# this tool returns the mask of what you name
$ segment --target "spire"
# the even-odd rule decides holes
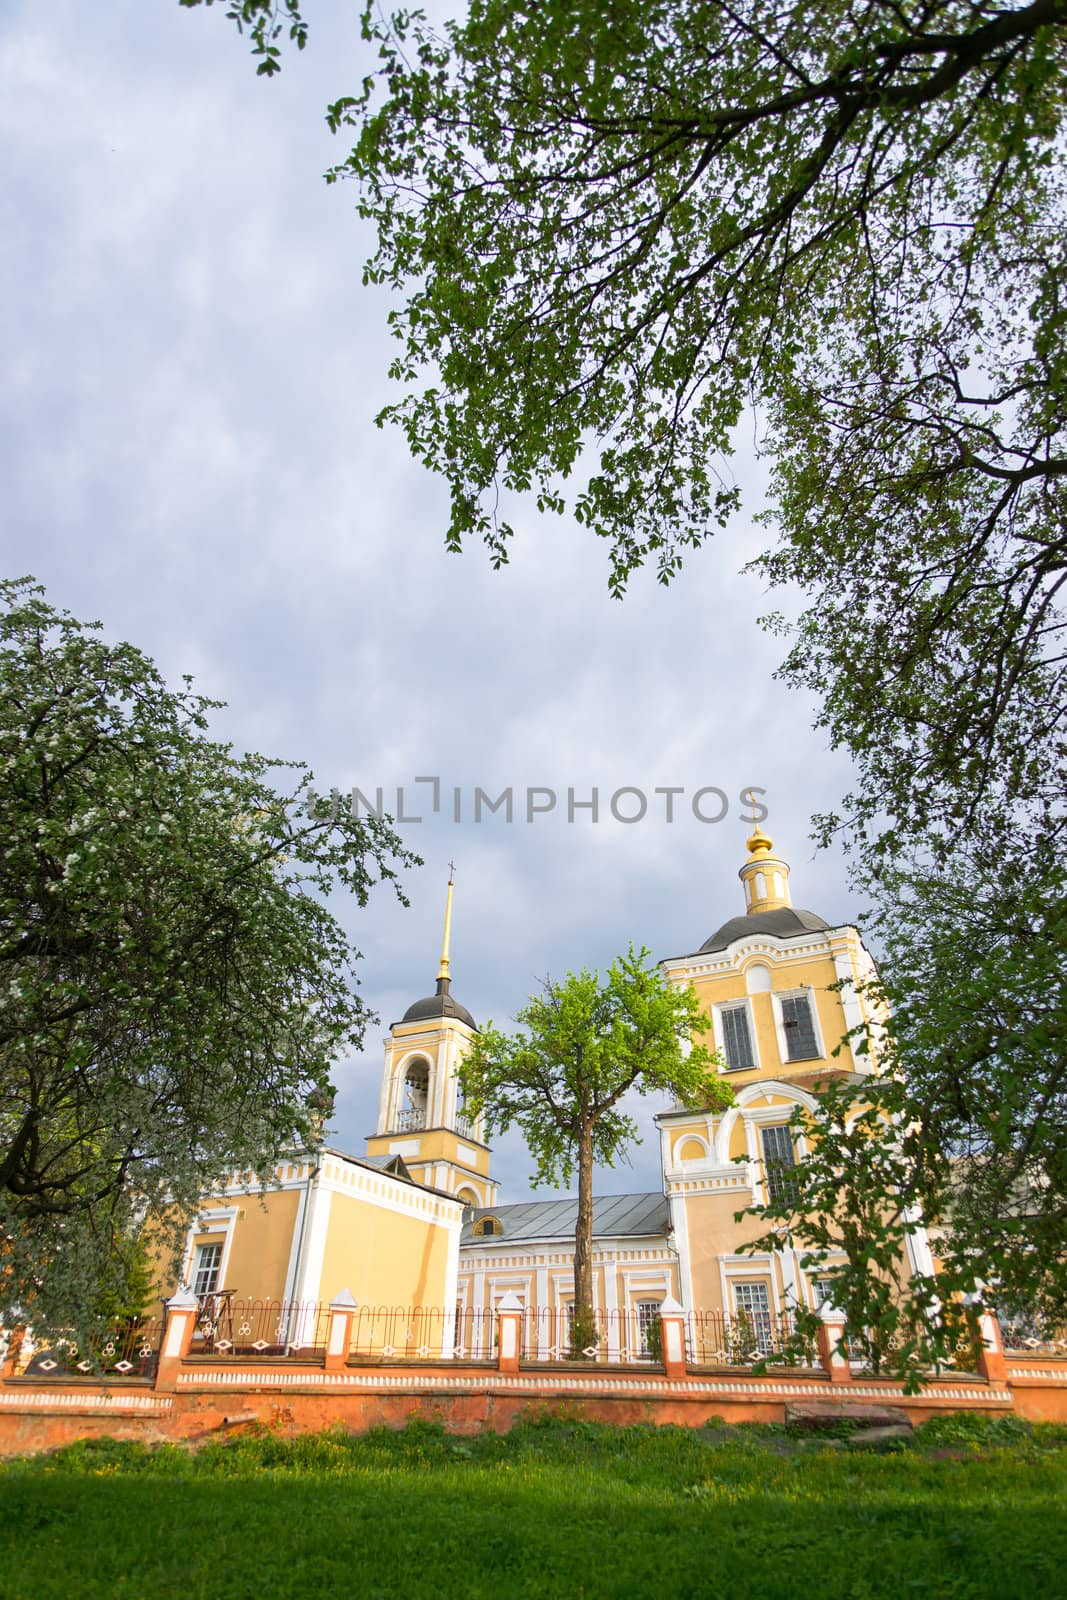
[[[774,853],[772,839],[763,833],[757,824],[747,842],[748,858],[738,873],[745,887],[747,914],[751,914],[791,907],[791,899],[788,880],[790,870],[788,864]]]
[[[437,978],[437,995],[445,995],[449,993],[450,985],[450,963],[449,959],[452,901],[455,865],[449,861],[450,873],[448,884],[441,956]]]

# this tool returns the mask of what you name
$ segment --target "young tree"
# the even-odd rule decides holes
[[[330,1099],[329,1065],[339,1049],[360,1044],[369,1015],[352,986],[353,949],[322,897],[340,884],[363,905],[375,880],[395,881],[396,865],[412,861],[384,820],[356,820],[316,801],[304,766],[236,752],[206,737],[208,713],[218,705],[184,689],[171,692],[147,657],[48,605],[41,590],[24,581],[0,584],[0,1073],[0,1321],[29,1314],[37,1328],[84,1326],[94,1307],[124,1288],[131,1239],[146,1208],[191,1207],[225,1169],[264,1171],[287,1144],[314,1136],[316,1118]],[[272,768],[289,777],[284,789],[270,783]]]
[[[592,1274],[593,1163],[612,1165],[636,1136],[635,1122],[619,1105],[628,1091],[670,1093],[683,1104],[720,1108],[732,1103],[732,1092],[715,1073],[715,1057],[701,1044],[690,1045],[690,1036],[710,1029],[710,1020],[701,1011],[695,990],[668,986],[659,968],[646,966],[647,950],[628,952],[613,963],[605,977],[585,969],[559,983],[546,980],[542,994],[532,997],[515,1018],[524,1032],[506,1035],[489,1024],[479,1032],[459,1069],[466,1105],[472,1115],[484,1114],[488,1131],[519,1127],[534,1158],[536,1180],[555,1186],[568,1185],[577,1170],[578,1200],[574,1261],[574,1349],[579,1352],[596,1337]]]

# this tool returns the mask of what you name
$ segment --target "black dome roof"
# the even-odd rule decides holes
[[[474,1029],[478,1027],[470,1012],[448,993],[440,993],[415,1001],[407,1010],[401,1020],[404,1023],[449,1017],[457,1019]]]
[[[831,926],[820,916],[807,910],[782,907],[777,909],[735,916],[722,925],[700,948],[699,953],[710,953],[722,950],[741,938],[757,934],[768,934],[781,938],[787,938],[807,932],[826,930]]]

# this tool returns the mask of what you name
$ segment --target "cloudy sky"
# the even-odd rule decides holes
[[[770,537],[753,526],[762,474],[745,439],[732,466],[746,497],[736,525],[695,557],[669,591],[638,577],[623,604],[609,599],[604,549],[573,523],[520,512],[511,566],[494,574],[481,547],[445,552],[446,494],[373,419],[390,395],[386,295],[360,286],[361,265],[373,246],[347,186],[326,187],[321,174],[347,152],[327,131],[322,111],[370,70],[354,0],[311,3],[310,46],[273,80],[260,79],[222,8],[183,10],[176,0],[5,0],[0,10],[0,277],[2,541],[6,574],[34,573],[56,603],[145,649],[172,681],[191,671],[201,692],[228,702],[215,727],[239,745],[310,762],[321,788],[404,789],[412,821],[401,830],[426,863],[406,879],[410,910],[380,893],[365,910],[337,906],[361,951],[362,991],[379,1016],[361,1057],[339,1064],[335,1141],[358,1153],[374,1122],[384,1028],[433,986],[449,858],[457,863],[452,970],[455,992],[477,1017],[505,1024],[544,975],[606,964],[632,940],[663,956],[691,951],[744,903],[735,873],[744,856],[741,789],[763,787],[774,841],[793,864],[794,899],[835,921],[857,915],[838,857],[813,854],[808,817],[844,792],[848,768],[811,729],[813,707],[772,677],[783,648],[757,626],[773,602],[740,568]],[[659,1187],[656,1142],[649,1136],[626,1165],[599,1177],[603,1190]],[[497,1146],[503,1200],[524,1198],[531,1166],[517,1140]],[[648,795],[648,815],[633,825],[613,820],[606,803],[622,785]],[[689,797],[709,785],[726,791],[729,814],[715,825],[695,819]],[[518,814],[472,818],[475,787],[494,795],[511,785]],[[566,816],[566,790],[601,794],[601,820]],[[536,785],[559,795],[556,811],[525,822],[525,790]],[[435,818],[416,776],[440,777],[443,809]],[[672,824],[656,786],[685,789]]]

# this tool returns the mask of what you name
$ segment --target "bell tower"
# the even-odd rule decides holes
[[[490,1151],[484,1142],[481,1119],[468,1119],[464,1112],[457,1069],[477,1030],[475,1019],[451,994],[450,949],[454,870],[450,862],[442,945],[435,993],[410,1005],[401,1020],[393,1024],[387,1037],[376,1133],[367,1140],[367,1155],[373,1158],[401,1157],[413,1179],[457,1196],[473,1207],[493,1206],[498,1186],[489,1176]]]

